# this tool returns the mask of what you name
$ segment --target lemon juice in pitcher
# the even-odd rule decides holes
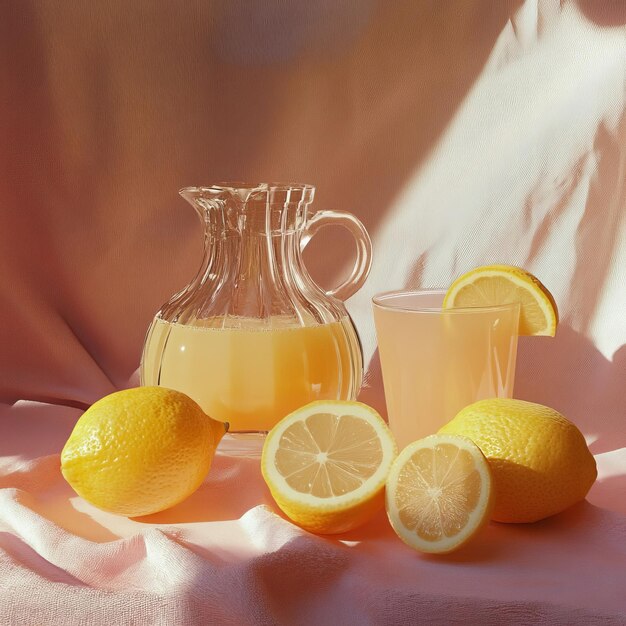
[[[339,211],[322,211],[308,215],[315,189],[309,185],[225,183],[208,187],[185,188],[180,194],[196,208],[204,227],[205,250],[202,265],[194,280],[179,293],[174,295],[157,313],[146,335],[140,372],[142,385],[158,385],[182,391],[195,400],[211,417],[229,422],[231,433],[266,432],[287,414],[310,401],[331,399],[354,400],[361,384],[363,363],[359,338],[342,301],[358,290],[368,275],[371,261],[371,243],[363,226],[353,215]],[[357,245],[356,264],[349,278],[335,290],[323,291],[310,277],[302,260],[302,249],[319,228],[332,224],[342,225],[354,235]]]
[[[271,326],[264,328],[255,319],[241,320],[242,328],[222,328],[214,325],[220,320],[206,320],[205,324],[193,326],[171,323],[158,319],[154,322],[144,365],[145,378],[162,386],[179,390],[194,398],[208,414],[229,422],[230,431],[267,431],[281,418],[313,399],[338,398],[350,395],[353,371],[350,343],[346,330],[350,332],[349,321],[303,326],[291,326],[288,319],[270,319]]]

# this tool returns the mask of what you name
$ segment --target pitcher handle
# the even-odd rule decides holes
[[[372,244],[368,233],[361,221],[349,212],[334,210],[319,210],[307,222],[301,238],[301,250],[305,247],[313,236],[324,226],[337,225],[344,227],[353,235],[356,245],[356,261],[350,276],[336,288],[326,291],[326,295],[342,300],[346,300],[360,289],[367,278],[371,268],[372,258]]]

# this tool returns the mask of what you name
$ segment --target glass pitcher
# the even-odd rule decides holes
[[[309,208],[314,196],[315,187],[304,184],[261,184],[227,183],[182,189],[179,194],[195,208],[204,226],[204,255],[201,268],[191,283],[167,302],[156,315],[146,335],[141,364],[141,383],[177,389],[189,395],[213,418],[228,422],[230,433],[265,433],[288,413],[315,399],[354,399],[361,385],[363,365],[361,347],[355,328],[342,301],[357,291],[367,278],[371,263],[371,241],[362,223],[350,213],[339,211],[319,211],[310,216]],[[311,278],[303,263],[301,251],[320,228],[336,223],[352,232],[357,244],[356,262],[350,277],[336,289],[324,292]]]

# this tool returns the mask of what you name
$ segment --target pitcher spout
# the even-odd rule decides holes
[[[267,194],[270,186],[266,183],[224,182],[205,187],[185,187],[178,192],[182,197],[195,206],[199,200],[210,200],[221,199],[227,201],[232,201],[244,205],[250,198],[259,194]]]
[[[298,230],[305,223],[307,206],[313,201],[314,187],[306,184],[284,183],[260,183],[224,182],[206,186],[195,186],[182,188],[179,193],[196,211],[205,225],[212,224],[211,230],[216,232],[220,230],[270,235],[281,234]]]
[[[182,188],[178,193],[191,204],[196,207],[199,201],[206,201],[221,199],[227,202],[231,201],[235,202],[241,206],[245,206],[249,201],[264,201],[269,204],[300,203],[308,205],[313,201],[314,189],[313,185],[294,183],[259,183],[237,182],[224,182],[208,186],[195,186]]]
[[[213,187],[186,187],[178,191],[179,195],[187,201],[197,211],[201,218],[205,217],[207,211],[211,209],[222,209],[225,205],[228,198],[226,193],[221,189]]]

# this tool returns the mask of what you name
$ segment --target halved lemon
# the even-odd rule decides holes
[[[393,464],[386,483],[386,510],[391,524],[397,535],[410,547],[426,553],[447,553],[459,548],[472,538],[489,519],[493,503],[493,494],[491,473],[486,459],[478,447],[469,439],[459,436],[433,435],[412,443],[401,452]]]
[[[384,486],[391,465],[397,454],[396,443],[387,425],[375,410],[362,403],[346,401],[315,401],[291,413],[272,428],[265,441],[261,461],[262,474],[274,499],[282,511],[299,526],[316,533],[329,534],[345,532],[367,521],[372,514],[384,506]]]
[[[489,306],[520,302],[520,318],[519,335],[541,335],[554,336],[558,322],[558,309],[552,294],[536,277],[524,269],[507,265],[490,265],[476,268],[464,274],[455,280],[446,293],[442,308],[476,307]]]

